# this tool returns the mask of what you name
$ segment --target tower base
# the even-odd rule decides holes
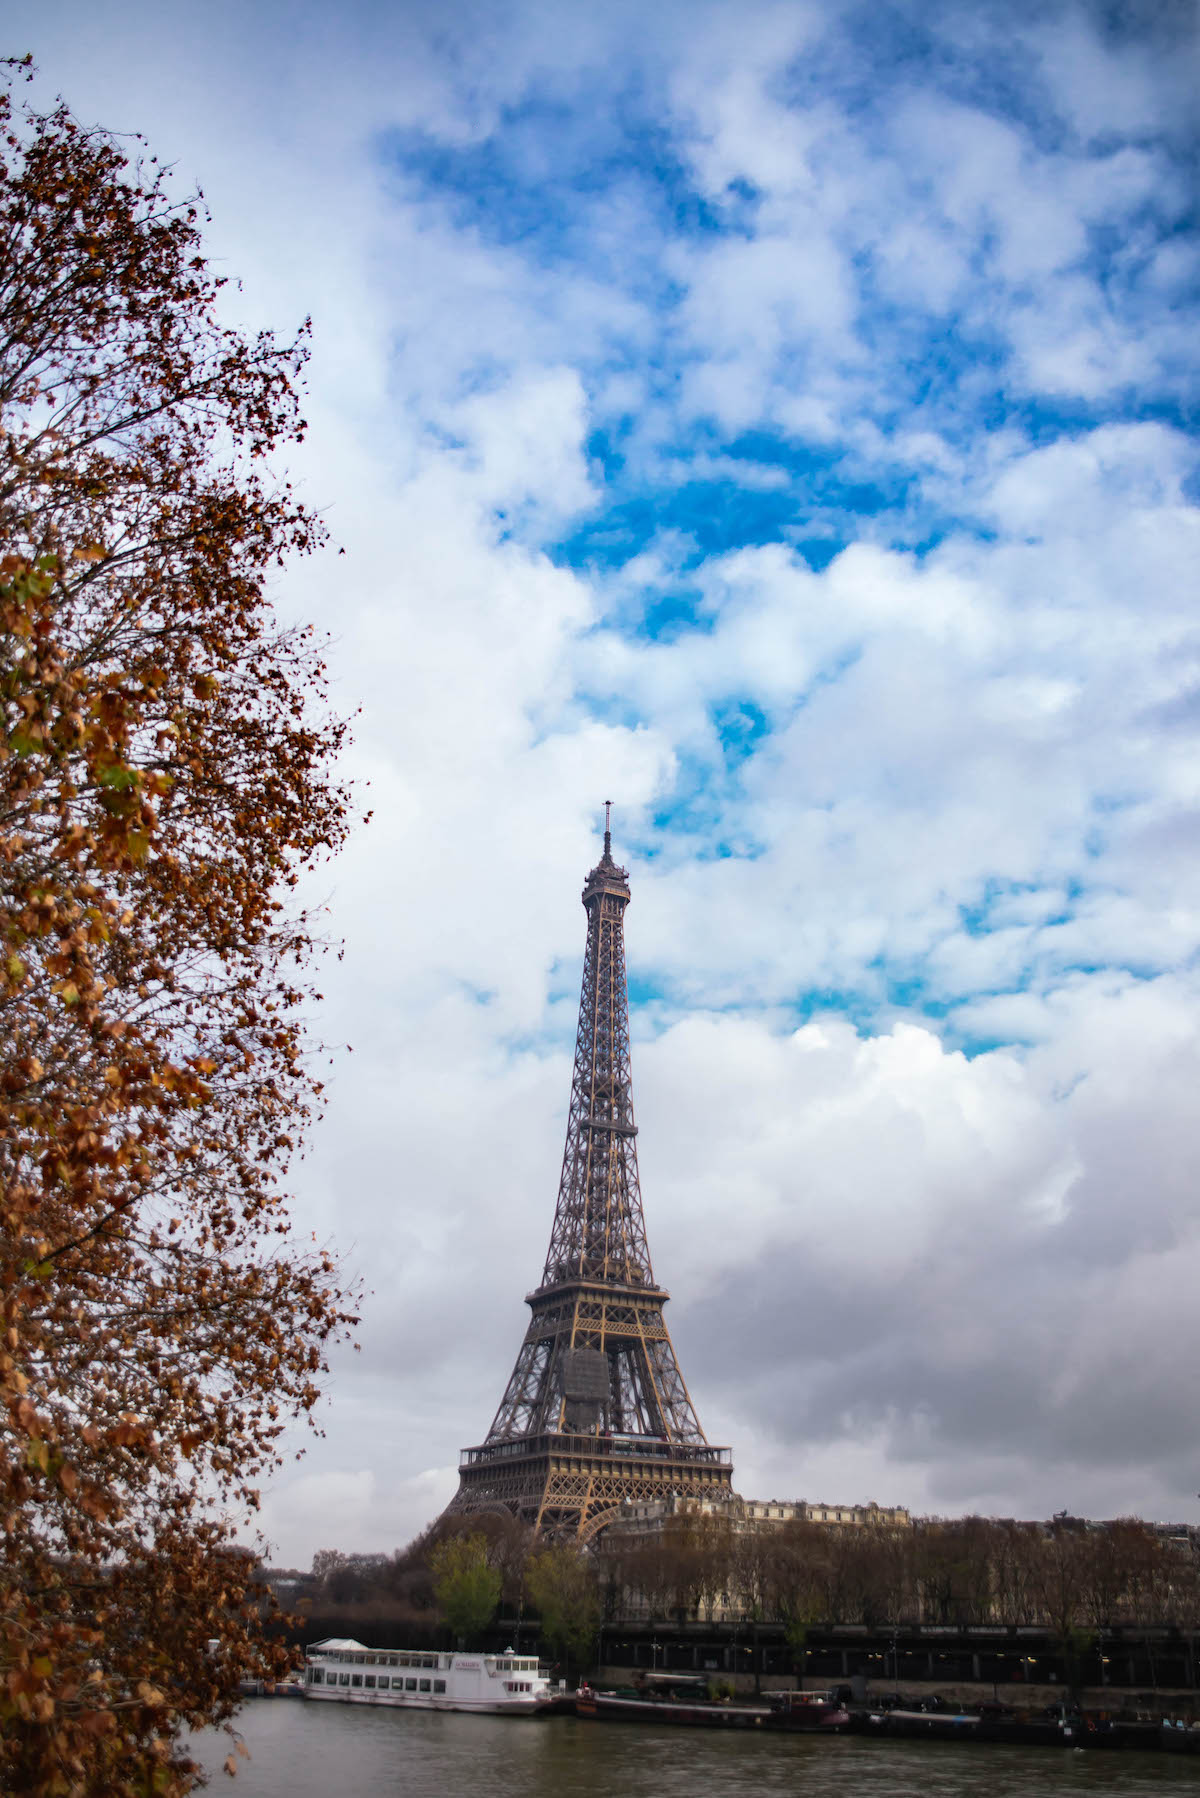
[[[674,1495],[702,1498],[722,1498],[732,1492],[731,1450],[707,1445],[687,1445],[636,1437],[548,1434],[490,1443],[461,1452],[459,1490],[446,1511],[450,1515],[503,1510],[527,1522],[545,1538],[589,1540],[620,1515],[622,1503],[662,1500]]]

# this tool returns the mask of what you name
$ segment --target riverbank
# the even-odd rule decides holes
[[[815,1624],[808,1629],[802,1663],[808,1683],[833,1685],[863,1679],[874,1689],[978,1691],[1011,1702],[1027,1702],[1021,1695],[1048,1689],[1052,1698],[1076,1680],[1091,1693],[1190,1694],[1200,1688],[1200,1631],[1170,1626],[1122,1626],[1075,1633],[1071,1666],[1056,1635],[1039,1625]],[[636,1671],[705,1674],[733,1681],[740,1692],[760,1683],[781,1686],[794,1682],[798,1656],[780,1623],[648,1619],[606,1621],[600,1629],[593,1670],[604,1681]],[[297,1646],[324,1637],[351,1637],[384,1649],[450,1647],[449,1633],[435,1619],[390,1612],[385,1605],[365,1604],[313,1610],[290,1637]],[[511,1646],[547,1656],[547,1645],[539,1643],[536,1618],[500,1615],[477,1646],[494,1653]]]
[[[1027,1704],[1033,1692],[1049,1689],[1047,1703],[1074,1684],[1098,1693],[1193,1694],[1200,1685],[1200,1633],[1173,1627],[1116,1627],[1075,1633],[1067,1656],[1062,1641],[1045,1628],[1025,1625],[901,1625],[815,1624],[808,1629],[801,1658],[780,1624],[644,1620],[606,1623],[600,1638],[597,1669],[605,1680],[620,1670],[706,1674],[733,1681],[739,1691],[754,1683],[783,1685],[793,1680],[799,1664],[809,1684],[865,1683],[872,1690],[980,1692],[1010,1703]]]

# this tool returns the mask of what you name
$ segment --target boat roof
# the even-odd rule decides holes
[[[367,1651],[366,1646],[353,1638],[327,1638],[308,1645],[311,1649],[335,1652],[354,1651]]]

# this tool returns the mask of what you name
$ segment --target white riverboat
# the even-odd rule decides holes
[[[529,1715],[545,1710],[559,1694],[533,1657],[520,1656],[509,1649],[498,1655],[372,1649],[352,1639],[330,1638],[307,1646],[304,1691],[306,1699],[390,1707]]]

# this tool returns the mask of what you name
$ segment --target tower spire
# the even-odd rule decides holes
[[[631,897],[627,873],[611,856],[611,801],[605,801],[604,855],[586,877],[582,897],[588,923],[570,1100],[558,1198],[540,1286],[526,1298],[533,1316],[485,1444],[463,1452],[454,1511],[506,1508],[549,1533],[590,1536],[611,1519],[622,1499],[681,1493],[714,1497],[731,1489],[730,1452],[708,1445],[687,1390],[662,1313],[669,1294],[655,1283],[646,1237],[636,1151],[623,921]]]

